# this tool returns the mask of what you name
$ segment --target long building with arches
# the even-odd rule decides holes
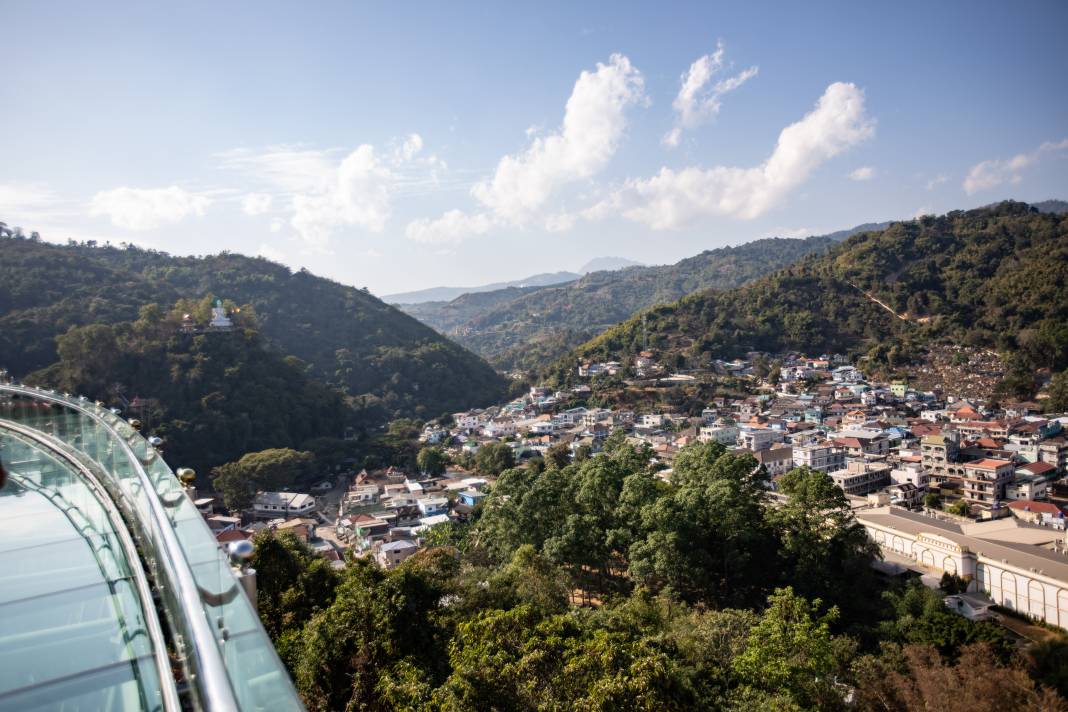
[[[1065,545],[1065,532],[1053,528],[1027,524],[1011,518],[989,522],[959,523],[908,511],[898,507],[880,507],[857,512],[857,518],[884,552],[914,561],[920,569],[934,573],[947,572],[963,577],[969,582],[968,592],[984,592],[996,604],[1068,630],[1068,550]]]

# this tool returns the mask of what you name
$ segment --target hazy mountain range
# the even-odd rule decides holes
[[[538,287],[570,282],[578,279],[590,272],[608,270],[617,270],[632,266],[640,266],[641,263],[619,257],[600,257],[589,261],[580,268],[578,272],[563,271],[537,274],[518,280],[492,283],[473,287],[452,287],[444,286],[387,295],[381,298],[389,304],[405,305],[439,301],[448,301],[466,294],[474,294],[512,288]]]
[[[451,300],[399,305],[401,309],[486,358],[499,369],[535,369],[638,311],[656,304],[671,302],[697,290],[734,288],[791,263],[812,252],[823,252],[854,233],[886,226],[869,223],[827,235],[798,239],[768,238],[734,246],[709,250],[671,265],[635,266],[609,271],[593,271],[573,281],[541,287],[519,286],[462,295]]]

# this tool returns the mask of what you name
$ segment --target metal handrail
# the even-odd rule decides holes
[[[121,448],[132,466],[152,510],[152,521],[145,523],[134,510],[126,512],[139,526],[151,529],[155,540],[162,544],[162,549],[153,558],[162,575],[157,577],[157,586],[162,590],[161,579],[175,589],[175,601],[181,610],[181,616],[171,622],[179,628],[184,628],[183,657],[190,670],[190,678],[204,708],[210,710],[238,710],[239,705],[228,675],[222,654],[201,603],[201,592],[173,528],[162,524],[169,521],[166,511],[147,473],[126,438],[101,416],[78,401],[35,389],[12,385],[0,385],[0,392],[7,392],[68,407],[88,417],[103,427]],[[125,509],[130,509],[121,498],[118,503]]]
[[[103,481],[94,470],[94,463],[84,461],[77,451],[61,441],[40,431],[8,420],[0,419],[0,430],[14,433],[49,451],[53,455],[62,459],[82,476],[85,483],[106,512],[130,565],[139,601],[145,614],[145,623],[152,646],[157,669],[160,675],[160,687],[164,709],[168,712],[180,712],[181,708],[176,685],[171,670],[166,641],[155,610],[155,604],[149,582],[142,567],[138,564],[140,557],[136,546],[127,528],[121,513],[112,500]]]

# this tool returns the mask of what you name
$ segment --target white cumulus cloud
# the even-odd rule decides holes
[[[270,210],[272,199],[270,195],[259,193],[250,193],[245,196],[242,201],[242,209],[244,213],[250,216],[256,216],[265,213]]]
[[[770,157],[760,165],[748,168],[717,166],[710,168],[690,167],[679,170],[664,167],[653,177],[632,181],[601,203],[584,211],[587,218],[596,219],[622,212],[625,217],[657,230],[677,228],[700,216],[719,215],[748,219],[758,217],[777,205],[793,190],[803,183],[818,166],[874,135],[874,121],[865,113],[864,92],[852,83],[839,83],[829,85],[814,109],[799,121],[784,128]]]
[[[1005,160],[985,160],[973,166],[963,182],[963,188],[969,195],[996,187],[1005,183],[1016,184],[1022,180],[1022,171],[1038,162],[1044,155],[1068,150],[1068,138],[1057,142],[1045,142],[1033,151],[1019,154]]]
[[[863,166],[856,169],[849,174],[850,179],[858,182],[871,180],[875,175],[875,169],[870,166]]]
[[[671,148],[679,145],[683,130],[695,128],[718,114],[722,104],[721,100],[724,95],[738,88],[758,74],[759,68],[754,65],[735,75],[712,83],[713,77],[723,70],[725,50],[722,42],[718,42],[716,50],[695,60],[681,78],[679,91],[673,103],[676,114],[675,126],[663,137],[663,143]]]
[[[157,189],[141,189],[122,187],[97,193],[91,200],[89,214],[95,216],[101,215],[109,217],[113,225],[130,230],[147,230],[156,228],[162,225],[177,222],[190,215],[202,215],[212,202],[208,196],[189,192],[177,186]]]
[[[525,225],[541,214],[552,197],[568,184],[592,177],[602,170],[617,151],[626,130],[626,109],[644,98],[644,81],[641,74],[623,54],[612,54],[607,64],[598,62],[596,69],[581,71],[566,104],[562,126],[545,136],[538,130],[527,129],[526,134],[531,143],[524,151],[501,158],[492,176],[477,182],[470,193],[483,207],[474,213],[453,209],[436,219],[420,219],[409,224],[406,233],[409,238],[421,242],[459,242],[466,238],[487,233],[495,225]],[[545,218],[548,229],[566,229],[568,218],[556,215]]]
[[[314,247],[325,247],[334,231],[339,228],[349,226],[359,227],[371,232],[382,232],[391,214],[390,186],[393,176],[390,170],[379,161],[372,146],[364,143],[345,157],[328,181],[323,191],[293,195],[291,224],[301,238]]]
[[[272,192],[247,194],[241,205],[247,214],[256,215],[271,209],[288,214],[288,224],[308,246],[317,249],[326,249],[333,235],[344,228],[357,228],[373,233],[383,232],[391,217],[394,198],[398,195],[416,193],[440,185],[439,173],[447,168],[436,156],[420,157],[425,144],[420,134],[412,133],[388,143],[382,152],[369,144],[363,144],[350,151],[339,149],[312,149],[301,146],[273,146],[263,150],[236,149],[219,154],[223,167],[245,174],[258,187]],[[283,224],[275,220],[269,225],[272,232],[280,231]]]
[[[618,148],[626,126],[625,109],[642,98],[644,85],[641,74],[622,54],[613,54],[607,64],[598,63],[596,70],[581,72],[568,100],[562,126],[555,132],[545,137],[536,137],[525,151],[501,159],[492,178],[476,184],[472,191],[477,200],[505,221],[521,224],[544,205],[555,192],[567,183],[593,176],[605,166]]]

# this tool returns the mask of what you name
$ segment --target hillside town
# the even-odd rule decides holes
[[[695,442],[717,442],[735,454],[749,454],[770,479],[769,502],[777,502],[776,481],[795,467],[826,472],[849,499],[856,516],[883,552],[880,570],[890,576],[915,575],[935,588],[946,574],[966,581],[966,589],[951,600],[952,607],[976,619],[995,617],[994,606],[1068,629],[1068,544],[1065,511],[1068,501],[1066,414],[1044,414],[1041,402],[1002,403],[994,409],[977,400],[913,389],[905,380],[886,383],[868,379],[842,355],[781,355],[769,377],[764,354],[714,365],[717,372],[750,383],[751,395],[714,397],[697,414],[659,409],[654,413],[575,404],[593,399],[598,376],[620,370],[619,362],[583,364],[577,369],[581,383],[565,391],[536,386],[504,406],[455,413],[444,422],[427,423],[419,437],[422,446],[441,450],[450,463],[437,475],[394,466],[326,479],[307,493],[260,492],[249,510],[235,516],[213,513],[211,498],[197,501],[221,544],[250,537],[262,528],[291,532],[342,568],[347,554],[372,557],[389,569],[433,542],[440,528],[468,521],[494,486],[495,474],[478,473],[474,458],[481,449],[505,446],[516,466],[538,467],[549,456],[583,460],[599,453],[610,435],[651,451],[660,478],[670,481],[673,461],[680,449]],[[668,386],[686,382],[694,376],[666,373],[646,351],[634,366]]]

